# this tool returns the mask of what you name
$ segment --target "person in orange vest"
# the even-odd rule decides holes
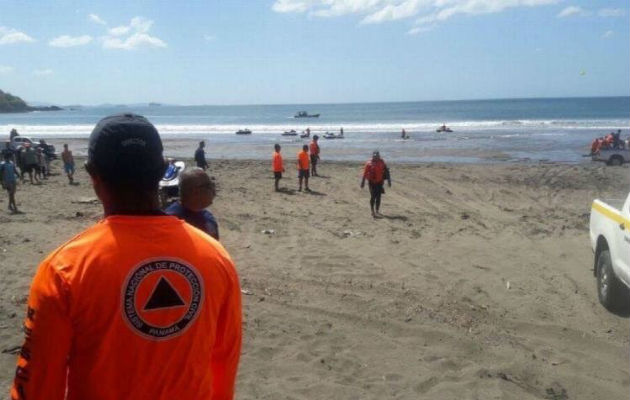
[[[90,134],[86,167],[96,194],[103,204],[104,218],[55,250],[41,263],[32,282],[24,324],[25,340],[19,354],[11,396],[12,400],[147,399],[159,400],[184,399],[232,399],[241,345],[241,303],[239,281],[233,261],[219,242],[176,217],[166,215],[159,210],[158,184],[165,171],[162,142],[156,128],[144,117],[134,114],[121,114],[103,118]]]
[[[385,180],[389,181],[387,186],[391,187],[391,180],[388,168],[385,163],[380,157],[379,151],[374,151],[370,162],[369,160],[365,165],[362,180],[360,186],[362,190],[367,179],[370,192],[370,205],[372,216],[375,218],[382,216],[379,211],[381,202],[381,196],[384,191],[383,185]]]
[[[299,183],[299,187],[298,191],[302,191],[302,183],[304,180],[305,191],[310,192],[310,187],[309,189],[308,182],[310,173],[309,168],[309,156],[308,151],[309,147],[303,144],[302,151],[298,153],[297,159],[298,179]]]
[[[283,161],[282,157],[280,153],[282,147],[278,144],[274,144],[274,152],[272,158],[272,167],[274,175],[275,187],[275,191],[278,192],[279,190],[279,182],[282,178],[282,174],[285,170],[283,165]]]
[[[318,144],[318,139],[319,139],[318,135],[314,135],[312,140],[309,146],[310,153],[311,169],[311,175],[314,176],[318,176],[317,171],[317,164],[319,160],[320,148]]]

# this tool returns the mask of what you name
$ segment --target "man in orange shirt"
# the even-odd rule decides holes
[[[379,151],[374,151],[373,153],[372,160],[366,163],[360,187],[363,189],[366,179],[368,182],[370,193],[370,205],[372,216],[375,218],[382,216],[379,212],[381,200],[381,196],[384,191],[383,187],[385,179],[388,181],[388,186],[391,187],[391,180],[389,170],[384,162],[380,157]]]
[[[155,127],[143,117],[132,113],[106,117],[98,123],[90,136],[86,168],[90,175],[95,192],[103,204],[105,218],[52,252],[40,265],[32,283],[24,325],[25,341],[20,352],[11,398],[32,400],[209,399],[232,399],[241,343],[241,305],[239,283],[233,262],[221,244],[206,234],[183,221],[159,212],[158,183],[165,170],[161,140]]]
[[[298,173],[299,187],[298,191],[302,191],[302,183],[304,179],[305,191],[311,192],[308,185],[309,175],[309,160],[308,147],[307,145],[303,145],[302,151],[298,153],[297,162]]]
[[[283,161],[282,157],[280,153],[282,147],[278,144],[274,144],[274,150],[272,161],[272,168],[274,173],[275,187],[275,191],[278,192],[279,190],[279,182],[282,178],[282,174],[285,170],[283,166]]]
[[[312,177],[313,176],[318,176],[316,167],[319,159],[320,149],[318,143],[318,139],[319,139],[318,135],[314,135],[309,147],[310,147],[311,172]]]

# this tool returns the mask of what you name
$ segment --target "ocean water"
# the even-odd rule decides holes
[[[53,144],[70,143],[76,154],[84,154],[87,137],[98,119],[114,113],[133,112],[144,115],[156,125],[165,141],[165,154],[177,157],[191,157],[198,140],[206,140],[208,156],[212,158],[234,158],[267,159],[275,143],[280,143],[290,154],[309,141],[280,135],[283,131],[292,129],[301,132],[310,127],[311,134],[336,133],[343,127],[345,138],[341,140],[320,139],[323,159],[359,160],[368,159],[372,150],[379,149],[387,160],[402,162],[485,162],[546,161],[575,163],[588,161],[583,155],[587,153],[592,139],[620,128],[624,139],[630,134],[630,97],[600,97],[594,98],[520,99],[425,102],[232,106],[115,106],[83,107],[55,112],[36,112],[21,114],[0,114],[0,135],[15,128],[23,135],[35,138],[44,138]],[[301,110],[320,114],[319,118],[294,119],[292,115]],[[452,129],[453,133],[437,133],[436,129],[444,123]],[[245,128],[252,130],[252,136],[235,135],[235,131]],[[400,138],[402,128],[412,137],[408,141]]]

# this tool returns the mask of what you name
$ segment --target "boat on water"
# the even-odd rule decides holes
[[[283,136],[296,136],[299,134],[294,130],[289,130],[291,131],[286,131],[281,134]]]
[[[319,113],[317,114],[308,114],[308,112],[304,111],[298,111],[294,116],[294,118],[317,118],[321,115]]]
[[[453,132],[452,129],[448,128],[444,123],[442,126],[437,129],[436,128],[436,132],[440,133],[447,132]]]
[[[304,133],[300,134],[300,138],[309,138],[310,136],[310,131],[306,131],[308,132],[302,132]]]
[[[242,129],[235,132],[238,135],[248,135],[252,134],[252,131],[248,129]]]

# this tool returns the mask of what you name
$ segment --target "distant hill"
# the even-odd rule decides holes
[[[61,108],[56,106],[34,107],[30,106],[23,100],[20,97],[9,94],[0,90],[0,113],[17,113],[33,111],[55,111],[62,110]]]

